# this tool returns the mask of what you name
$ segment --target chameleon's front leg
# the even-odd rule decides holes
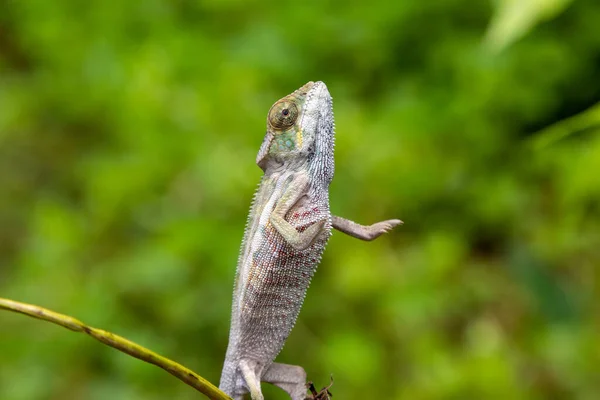
[[[364,226],[350,220],[336,216],[332,216],[332,222],[333,228],[356,238],[367,241],[373,240],[383,234],[388,232],[395,227],[402,224],[403,222],[397,219],[382,221],[369,226]]]
[[[279,200],[270,217],[270,222],[289,244],[294,248],[298,250],[303,250],[310,246],[318,235],[322,232],[325,225],[325,220],[318,221],[311,225],[302,232],[300,232],[285,219],[285,216],[296,203],[308,193],[309,183],[306,174],[301,173],[294,176],[291,182]]]

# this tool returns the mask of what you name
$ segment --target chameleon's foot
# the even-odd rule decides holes
[[[333,384],[333,377],[331,376],[330,384],[327,386],[321,389],[321,391],[317,392],[317,391],[313,383],[314,382],[308,382],[306,385],[308,389],[311,393],[311,396],[307,397],[306,400],[330,400],[332,396],[331,392],[329,390]]]
[[[374,224],[369,227],[374,237],[375,238],[383,234],[391,231],[395,227],[399,225],[403,224],[403,221],[396,219],[391,219],[393,220],[388,220],[380,222]]]

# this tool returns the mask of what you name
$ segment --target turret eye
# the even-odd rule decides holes
[[[269,125],[275,129],[282,130],[290,127],[294,125],[298,116],[298,108],[292,101],[283,100],[274,104],[271,109],[269,113],[268,120]]]

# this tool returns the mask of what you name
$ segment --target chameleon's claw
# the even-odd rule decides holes
[[[371,226],[375,238],[385,233],[389,232],[395,227],[403,224],[403,221],[396,219],[392,219],[394,220],[388,220],[377,223]]]

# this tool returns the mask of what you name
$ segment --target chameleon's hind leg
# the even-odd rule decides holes
[[[306,387],[306,372],[302,367],[278,363],[273,363],[266,371],[262,377],[262,381],[270,383],[282,389],[288,393],[292,400],[304,400],[306,397],[307,388]]]
[[[323,230],[326,220],[316,222],[308,227],[301,233],[285,219],[285,216],[290,210],[301,198],[307,194],[309,184],[308,179],[305,173],[300,173],[295,176],[281,197],[272,213],[270,217],[270,222],[290,245],[298,250],[303,250],[310,246],[315,239]]]
[[[375,239],[381,235],[388,232],[395,227],[402,224],[402,221],[396,219],[388,220],[376,223],[369,226],[364,226],[350,220],[336,216],[332,216],[332,222],[333,228],[356,238],[367,241],[370,241]]]
[[[260,380],[257,375],[261,372],[257,371],[257,367],[256,363],[250,360],[244,359],[240,361],[239,368],[245,382],[247,388],[250,393],[252,400],[264,400],[264,396],[262,394],[260,386]]]

